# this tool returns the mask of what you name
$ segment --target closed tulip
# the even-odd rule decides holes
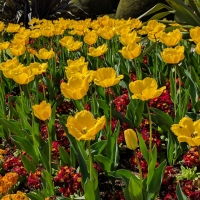
[[[184,117],[180,120],[179,124],[173,124],[171,127],[171,131],[178,137],[178,141],[181,142],[185,142],[189,144],[191,146],[200,146],[200,120],[194,121],[190,118],[186,117]]]
[[[135,150],[138,146],[138,141],[137,136],[134,130],[130,129],[128,129],[124,131],[124,135],[127,148],[132,149],[130,150]]]
[[[87,77],[83,78],[82,76],[76,76],[78,75],[71,77],[68,81],[68,83],[62,82],[60,86],[61,90],[61,93],[67,98],[75,100],[81,99],[87,94],[89,87],[89,82]]]
[[[51,109],[51,104],[46,102],[47,101],[43,101],[39,104],[37,104],[33,106],[32,107],[34,115],[39,119],[43,121],[45,121],[51,117],[52,110]]]
[[[141,53],[141,45],[136,43],[132,43],[128,45],[123,47],[121,51],[120,49],[119,51],[122,55],[124,58],[129,59],[134,59],[138,57]]]
[[[104,126],[106,122],[106,120],[105,116],[100,117],[102,118],[95,119],[92,113],[88,111],[84,110],[83,111],[76,113],[75,117],[71,116],[68,117],[66,126],[68,129],[69,134],[70,134],[78,140],[78,141],[83,140],[94,140],[96,135]]]
[[[103,44],[103,45],[96,47],[98,48],[91,47],[90,46],[89,51],[88,55],[94,57],[98,57],[106,53],[108,49],[106,44]]]
[[[162,51],[164,52],[161,52],[161,56],[164,62],[168,63],[169,64],[177,64],[184,59],[185,55],[184,57],[184,46],[177,46],[174,48],[166,48]]]
[[[195,49],[198,55],[199,54],[200,56],[200,42],[196,45]]]
[[[160,38],[160,41],[165,44],[165,45],[169,47],[172,46],[176,46],[182,38],[182,35],[179,29],[176,29],[171,32],[165,33],[164,32]]]
[[[116,73],[116,72],[113,68],[109,67],[105,67],[107,68],[100,68],[95,72],[94,72],[93,76],[94,82],[95,84],[100,86],[106,88],[113,86],[119,83],[120,80],[123,79],[124,76],[122,75],[117,76]]]
[[[158,86],[156,80],[153,78],[146,77],[145,79],[141,80],[137,80],[133,82],[130,83],[129,86],[130,91],[133,93],[132,98],[133,99],[139,99],[143,101],[147,101],[147,100],[159,97],[166,88],[165,86],[164,86],[159,89],[158,90]]]

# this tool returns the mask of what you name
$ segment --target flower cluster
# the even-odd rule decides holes
[[[2,197],[2,200],[13,200],[11,199],[20,200],[29,200],[29,199],[26,195],[26,194],[20,191],[16,191],[18,192],[16,194],[12,194],[4,195],[6,196]]]

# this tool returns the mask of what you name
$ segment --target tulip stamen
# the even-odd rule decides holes
[[[87,132],[87,127],[82,128],[82,131],[80,131],[84,134],[88,133]]]
[[[196,131],[194,131],[191,135],[192,138],[194,138],[198,136],[198,132]]]

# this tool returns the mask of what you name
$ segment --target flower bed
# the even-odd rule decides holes
[[[20,24],[8,24],[7,26],[0,22],[1,39],[0,82],[0,131],[1,142],[0,157],[0,194],[2,199],[31,199],[35,200],[52,199],[87,199],[94,200],[103,199],[136,200],[159,199],[196,199],[200,198],[199,185],[200,126],[199,115],[200,108],[199,99],[200,89],[199,75],[200,41],[199,26],[188,29],[176,23],[163,20],[162,23],[154,20],[144,23],[137,19],[121,20],[116,20],[104,16],[92,21],[88,19],[81,21],[59,19],[54,21],[32,19],[27,30]]]

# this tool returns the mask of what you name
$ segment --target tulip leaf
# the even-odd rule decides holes
[[[175,104],[177,103],[176,87],[175,78],[173,77],[173,73],[171,69],[170,74],[170,94],[172,102]]]
[[[41,181],[43,186],[43,191],[46,197],[47,196],[53,196],[54,194],[54,185],[51,175],[48,171],[44,170],[42,172],[42,177]]]
[[[105,148],[107,145],[107,141],[106,140],[103,140],[99,141],[91,145],[91,151],[92,155],[97,155],[101,154],[101,153]]]
[[[106,118],[108,118],[109,114],[109,109],[110,109],[107,103],[105,103],[107,102],[101,99],[98,99],[97,101],[99,105],[99,108],[103,109],[104,115],[105,113]]]
[[[140,149],[141,151],[143,156],[148,164],[149,164],[149,153],[147,147],[143,138],[141,134],[137,131],[137,135],[139,139],[139,143]]]
[[[93,186],[93,182],[87,178],[85,183],[84,184],[84,193],[85,191],[84,195],[86,200],[92,199],[96,200],[100,200],[100,196],[99,198],[96,194],[95,196],[95,191]]]
[[[61,163],[61,166],[67,165],[72,166],[71,164],[71,160],[68,154],[65,149],[61,146],[59,146],[59,151]]]
[[[36,165],[37,164],[39,163],[39,158],[38,153],[33,145],[25,138],[18,136],[14,136],[14,135],[10,137],[13,139],[14,143],[18,144],[18,146],[19,146],[25,151],[26,151],[29,156],[32,157]]]
[[[173,163],[174,157],[174,145],[175,145],[173,137],[172,132],[168,131],[168,135],[167,146],[167,158],[170,165],[171,165],[175,164]]]
[[[151,109],[154,113],[153,115],[152,113],[152,118],[153,122],[154,122],[163,129],[163,130],[168,131],[171,126],[173,123],[173,121],[171,117],[169,117],[171,116],[163,112],[156,108],[151,108]]]
[[[51,140],[56,140],[55,129],[55,125],[54,127],[55,122],[56,108],[57,105],[56,102],[55,102],[52,109],[52,113],[48,123],[48,131],[51,138]]]
[[[23,164],[27,172],[30,173],[30,172],[35,173],[36,169],[35,165],[33,164],[27,156],[23,155],[22,154],[21,159]]]
[[[128,185],[128,188],[130,199],[139,200],[143,200],[143,196],[142,189],[138,183],[131,177]]]
[[[142,54],[142,56],[146,55],[154,49],[155,49],[155,48],[157,44],[155,41],[153,44],[146,49],[145,50]]]
[[[197,7],[194,2],[194,0],[188,0],[191,7],[194,11],[196,15],[200,18],[200,13]]]
[[[188,200],[188,199],[184,194],[182,191],[181,186],[180,188],[180,183],[178,183],[176,187],[176,193],[178,200]]]
[[[157,149],[155,144],[153,148],[151,151],[152,151],[150,155],[150,159],[151,159],[149,164],[148,165],[148,171],[147,180],[146,184],[149,185],[153,177],[156,164],[157,158]]]
[[[159,191],[162,183],[163,178],[165,171],[166,164],[166,160],[164,160],[158,167],[154,169],[154,173],[151,181],[148,187],[148,196],[149,198],[147,199],[155,199],[151,197],[155,197]]]
[[[44,200],[44,198],[42,194],[37,194],[34,190],[34,192],[27,193],[26,195],[32,200]]]
[[[100,166],[103,171],[110,172],[112,167],[113,163],[111,160],[106,157],[102,155],[96,155],[95,154],[94,159]]]

